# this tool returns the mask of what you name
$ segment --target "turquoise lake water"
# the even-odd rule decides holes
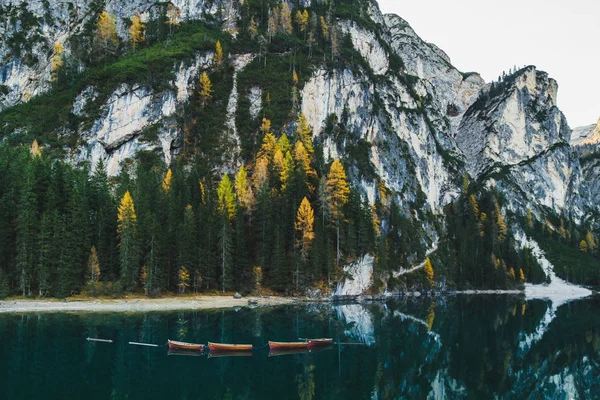
[[[2,399],[384,399],[488,399],[591,399],[600,398],[600,298],[576,301],[556,307],[544,300],[526,301],[517,297],[460,296],[445,299],[397,301],[380,304],[310,305],[216,311],[115,314],[85,313],[33,313],[0,315],[0,386]],[[255,349],[251,357],[222,357],[169,355],[166,345],[167,338],[198,343],[210,341],[254,344]],[[300,337],[332,337],[339,344],[315,353],[273,356],[264,346],[268,340],[293,341]],[[157,348],[128,345],[130,341],[160,344]],[[113,343],[89,342],[87,337],[111,339]]]

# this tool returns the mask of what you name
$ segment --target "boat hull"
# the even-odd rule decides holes
[[[208,342],[208,346],[211,352],[235,351],[237,352],[240,351],[242,352],[247,351],[252,351],[253,347],[251,344],[227,344]]]
[[[174,350],[181,350],[188,351],[203,352],[205,348],[206,347],[202,344],[198,344],[168,340],[168,343],[169,349]]]
[[[308,342],[279,342],[269,341],[269,348],[272,349],[278,350],[293,349],[305,349],[309,346]]]

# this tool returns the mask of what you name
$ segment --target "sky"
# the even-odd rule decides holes
[[[414,0],[378,0],[383,13],[396,13],[407,21],[420,37],[426,41],[435,44],[448,54],[454,66],[463,72],[478,71],[486,81],[496,80],[501,73],[517,66],[534,65],[547,73],[559,83],[558,105],[565,115],[571,127],[595,124],[600,117],[600,0]]]

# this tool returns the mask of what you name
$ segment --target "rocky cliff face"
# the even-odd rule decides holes
[[[299,109],[306,115],[314,135],[323,139],[325,158],[341,157],[360,139],[370,145],[368,157],[375,173],[366,173],[358,163],[349,173],[371,205],[377,198],[381,181],[408,215],[416,208],[437,214],[460,194],[464,173],[497,188],[507,197],[509,208],[520,213],[530,207],[536,214],[548,210],[583,222],[591,211],[599,211],[599,166],[597,161],[586,163],[585,168],[571,146],[585,143],[598,135],[576,131],[571,142],[571,130],[556,104],[558,84],[546,74],[531,67],[525,68],[501,83],[488,84],[476,73],[463,74],[452,66],[450,58],[435,45],[424,42],[403,19],[395,15],[383,15],[375,2],[368,1],[361,14],[367,25],[346,18],[336,21],[340,34],[347,37],[359,57],[354,64],[334,68],[316,67],[301,88],[299,95]],[[50,60],[54,43],[62,43],[69,55],[69,38],[81,32],[103,7],[117,17],[119,36],[126,38],[127,27],[124,21],[137,10],[145,21],[156,18],[159,3],[152,0],[139,0],[128,2],[107,1],[104,6],[93,0],[63,1],[40,1],[0,0],[0,57],[0,109],[25,101],[50,89]],[[212,52],[199,52],[193,62],[173,65],[174,78],[167,89],[155,90],[146,86],[123,84],[110,94],[92,124],[76,129],[81,141],[71,154],[74,162],[104,160],[110,174],[117,174],[124,162],[143,150],[156,150],[169,163],[182,146],[182,127],[177,118],[188,101],[199,71],[212,68]],[[259,119],[265,86],[257,84],[246,92],[238,88],[236,74],[243,72],[256,54],[231,54],[236,75],[227,106],[226,135],[230,136],[236,148],[231,153],[232,162],[239,162],[240,142],[236,120],[241,98],[250,103],[249,115]],[[214,18],[218,14],[221,27],[236,33],[242,0],[175,0],[174,4],[182,9],[182,20]],[[84,115],[98,90],[92,85],[82,89],[72,105],[72,115]],[[332,115],[349,134],[340,139],[324,131]],[[155,140],[147,140],[151,129]]]

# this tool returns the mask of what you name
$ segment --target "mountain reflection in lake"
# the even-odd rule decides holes
[[[389,302],[385,304],[311,305],[217,311],[133,314],[59,314],[37,313],[0,315],[0,385],[3,399],[47,398],[138,399],[308,399],[489,398],[517,399],[574,398],[589,399],[600,398],[600,299],[596,298],[568,303],[557,308],[542,300],[526,302],[518,297],[462,296],[446,299]],[[255,344],[253,357],[192,357],[185,354],[167,355],[166,338],[201,343],[212,341]],[[314,353],[272,354],[264,346],[268,340],[293,341],[300,337],[332,337],[343,344]],[[131,346],[129,341],[161,344],[158,348]],[[87,342],[86,337],[113,339],[113,343]]]

